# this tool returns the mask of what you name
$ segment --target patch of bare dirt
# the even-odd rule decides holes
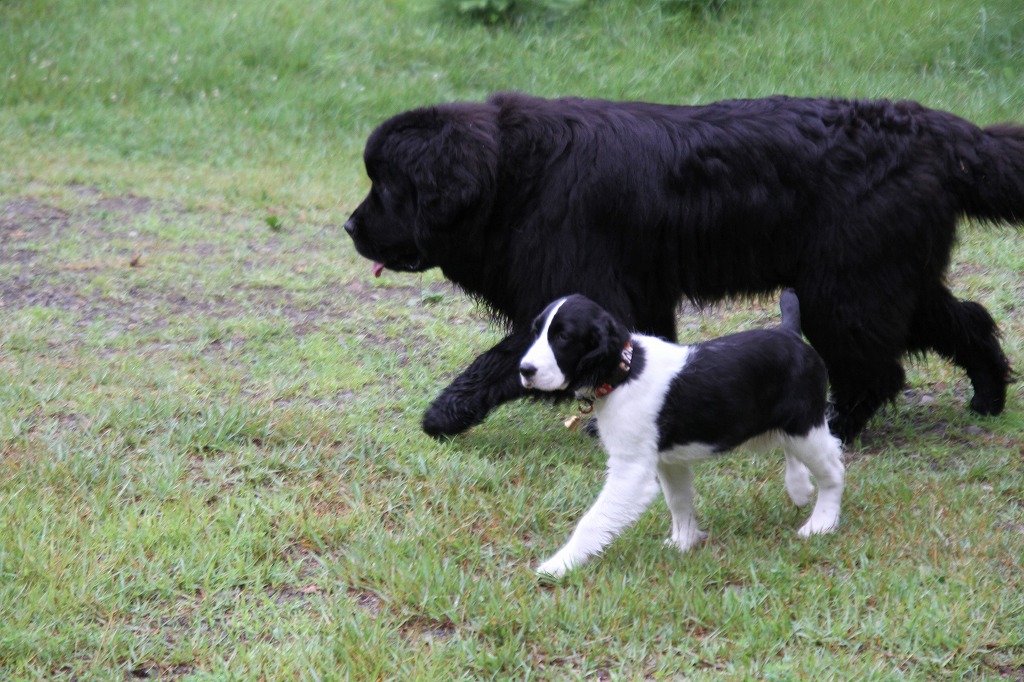
[[[457,630],[456,625],[449,618],[437,619],[424,616],[415,616],[408,619],[400,628],[400,633],[406,641],[418,643],[428,643],[447,640],[456,634]]]
[[[136,228],[141,224],[166,226],[171,233],[181,221],[210,221],[209,238],[200,241],[160,243],[159,248],[194,261],[196,269],[213,262],[237,264],[240,273],[278,266],[283,259],[296,262],[294,272],[301,274],[305,269],[297,253],[322,251],[341,231],[331,226],[309,226],[286,235],[271,234],[259,216],[199,214],[172,203],[131,195],[111,196],[85,186],[71,187],[74,199],[60,207],[34,196],[19,196],[0,200],[0,312],[37,307],[73,313],[74,325],[83,326],[99,321],[109,322],[113,329],[160,328],[169,316],[225,319],[259,308],[284,317],[299,335],[318,331],[357,306],[373,306],[384,298],[422,296],[422,287],[375,287],[368,281],[338,281],[311,294],[271,285],[254,287],[241,281],[211,292],[200,284],[201,278],[184,277],[169,287],[149,286],[143,277],[132,277],[132,271],[155,266],[151,233],[140,235]],[[226,230],[252,236],[247,248],[237,253],[237,242],[230,245],[216,238]],[[123,287],[112,294],[95,284],[101,278],[117,281]]]
[[[379,614],[384,607],[384,602],[378,595],[371,591],[367,590],[361,590],[353,587],[349,589],[349,596],[355,599],[356,603],[359,607],[368,611],[373,615]]]
[[[148,663],[146,664],[137,665],[126,673],[125,679],[132,680],[144,680],[148,679],[161,680],[177,679],[186,677],[195,673],[197,669],[191,665],[163,665],[155,663]]]

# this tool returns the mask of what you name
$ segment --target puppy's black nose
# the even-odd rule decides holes
[[[344,224],[344,228],[348,234],[354,236],[356,231],[356,225],[353,219],[349,218]]]
[[[528,363],[523,363],[520,367],[519,371],[523,378],[529,379],[536,375],[537,371],[537,367],[533,365]]]

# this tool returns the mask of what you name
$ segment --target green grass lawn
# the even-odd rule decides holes
[[[969,382],[937,357],[912,362],[906,391],[848,452],[844,522],[838,534],[801,541],[794,532],[805,516],[785,498],[781,457],[740,455],[697,469],[698,513],[710,540],[685,557],[665,548],[668,514],[661,501],[607,551],[556,587],[540,586],[529,568],[560,546],[601,486],[604,456],[595,441],[561,427],[575,407],[515,403],[454,442],[436,443],[419,431],[421,413],[453,374],[500,337],[481,312],[436,273],[374,277],[339,227],[366,190],[360,150],[374,124],[401,109],[505,89],[687,103],[780,93],[916,99],[982,123],[1024,119],[1024,15],[1017,0],[889,3],[736,0],[709,14],[659,0],[593,1],[566,15],[538,13],[492,26],[448,14],[426,0],[109,3],[91,1],[0,3],[0,679],[130,679],[1024,679],[1024,394],[1014,384],[1005,415],[984,419],[968,414]],[[984,303],[1001,325],[1007,355],[1024,368],[1024,237],[1008,229],[966,224],[949,278],[955,293]],[[739,302],[679,315],[681,337],[692,341],[775,321],[775,303]]]

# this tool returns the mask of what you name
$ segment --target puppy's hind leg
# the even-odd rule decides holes
[[[658,486],[655,479],[653,463],[631,461],[627,462],[613,460],[609,461],[606,483],[596,501],[580,521],[568,542],[553,556],[536,568],[538,574],[558,578],[593,555],[599,552],[626,528],[638,519],[657,494]]]
[[[682,552],[686,552],[706,537],[705,533],[698,528],[694,507],[693,471],[689,464],[669,464],[662,461],[658,465],[658,478],[671,514],[672,522],[671,534],[666,543],[675,547]]]
[[[813,476],[818,488],[818,496],[810,517],[801,527],[798,532],[803,537],[833,531],[839,524],[845,471],[842,461],[842,452],[839,440],[830,434],[826,423],[814,428],[805,436],[785,436],[784,443],[787,458],[792,457],[802,463]]]
[[[796,457],[786,451],[785,456],[785,485],[790,498],[797,507],[803,507],[811,501],[814,493],[814,487],[809,469]]]

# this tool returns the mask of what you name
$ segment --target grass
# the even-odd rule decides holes
[[[510,405],[453,443],[436,443],[418,430],[421,412],[455,371],[500,337],[472,304],[434,273],[373,279],[338,227],[367,187],[358,155],[376,122],[402,108],[505,89],[684,102],[779,92],[913,98],[984,123],[1024,119],[1024,25],[1014,3],[730,2],[719,16],[670,11],[668,2],[595,2],[564,18],[540,15],[488,28],[413,2],[162,3],[8,3],[0,7],[0,544],[0,676],[13,679],[489,679],[1020,679],[1024,672],[1024,465],[1021,458],[1024,400],[1016,384],[1004,416],[984,420],[966,413],[967,379],[937,358],[911,363],[907,391],[848,452],[849,483],[843,528],[837,535],[801,542],[793,532],[803,517],[785,501],[779,460],[740,455],[698,470],[699,514],[711,540],[684,557],[663,548],[668,515],[661,501],[605,553],[556,588],[540,588],[528,567],[558,547],[600,487],[604,455],[593,441],[560,427],[572,406]],[[1006,353],[1022,365],[1024,241],[1012,231],[966,225],[950,278],[954,291],[987,305],[1003,328]],[[773,305],[742,302],[679,316],[682,337],[696,340],[771,321]]]

